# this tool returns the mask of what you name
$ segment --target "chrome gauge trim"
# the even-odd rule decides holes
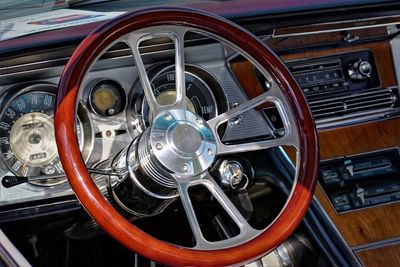
[[[8,134],[0,137],[4,141],[1,145],[1,157],[9,171],[18,176],[27,176],[36,175],[30,172],[32,171],[37,172],[48,171],[50,175],[58,172],[59,174],[63,174],[62,164],[59,160],[58,155],[48,164],[41,166],[30,167],[16,158],[13,164],[8,161],[14,157],[11,145],[8,151],[3,151],[4,142],[8,142],[11,143],[9,138],[13,128],[18,121],[19,118],[15,120],[13,116],[17,115],[15,110],[9,108],[18,98],[28,94],[37,94],[52,95],[51,99],[47,98],[42,101],[52,101],[47,105],[54,105],[57,87],[55,85],[48,83],[37,83],[19,87],[15,87],[8,90],[4,96],[3,103],[4,109],[0,116],[1,123],[3,124],[3,121],[7,115],[9,120],[12,120],[12,125]],[[19,105],[21,118],[26,115],[35,112],[44,112],[45,106],[38,106],[37,108],[29,110],[24,101],[21,101],[15,104]],[[66,182],[66,178],[58,178],[56,179],[52,179],[45,182],[32,182],[31,185],[38,186],[46,186],[46,187],[59,185]],[[48,106],[46,109],[48,112],[52,112],[52,108]],[[46,115],[53,117],[54,114],[49,115],[46,111]],[[28,109],[23,111],[21,109],[26,107]],[[56,144],[54,141],[55,150],[57,151]],[[44,168],[44,166],[49,166],[48,170]],[[37,98],[33,98],[30,100],[34,101]],[[7,126],[6,122],[3,126]],[[6,128],[1,130],[6,131]],[[40,176],[40,173],[36,174]]]
[[[89,159],[93,150],[94,146],[94,130],[93,122],[90,116],[90,113],[87,107],[83,102],[84,101],[80,101],[78,105],[77,114],[77,121],[81,126],[80,128],[83,132],[82,136],[83,138],[80,143],[80,149],[84,160],[86,163]]]
[[[55,141],[54,132],[54,119],[49,115],[39,111],[33,111],[20,116],[14,123],[11,128],[9,135],[9,140],[10,150],[18,161],[23,162],[30,167],[39,167],[43,165],[47,165],[54,161],[58,155],[56,146],[54,146]],[[42,94],[41,92],[34,95],[35,99],[39,99],[35,96]],[[46,98],[49,94],[43,94]],[[12,111],[12,109],[7,109],[7,111]],[[24,176],[28,176],[25,173]]]
[[[198,81],[207,89],[209,96],[211,96],[213,106],[215,110],[213,113],[212,118],[216,116],[220,113],[228,110],[228,103],[227,98],[223,89],[217,78],[215,77],[205,69],[199,66],[191,64],[185,64],[185,76],[188,75],[192,76],[197,81]],[[129,97],[130,101],[129,105],[131,109],[129,115],[127,112],[127,120],[128,124],[133,123],[127,126],[133,138],[135,138],[138,133],[132,130],[132,125],[136,125],[135,130],[139,130],[140,134],[147,126],[148,117],[146,119],[146,102],[143,97],[143,90],[139,80],[137,80]],[[159,77],[167,72],[174,71],[175,66],[170,64],[163,64],[152,68],[148,72],[149,80],[151,85]],[[218,96],[218,101],[216,97],[216,96]]]
[[[215,113],[219,115],[219,104],[215,96],[216,92],[217,94],[223,93],[223,90],[217,79],[210,74],[208,71],[201,67],[190,64],[185,64],[185,75],[187,74],[192,76],[203,84],[210,94],[213,100],[216,109]],[[150,83],[153,83],[157,78],[165,73],[169,72],[174,70],[174,65],[169,65],[165,66],[161,66],[155,69],[154,77],[150,71]],[[209,84],[211,83],[216,87],[213,91]],[[226,103],[225,95],[223,101],[224,99]],[[204,81],[208,79],[208,82]],[[209,76],[210,77],[206,77],[206,75]]]
[[[2,104],[4,108],[3,112],[0,115],[0,121],[7,115],[7,112],[14,111],[8,109],[12,103],[22,96],[33,93],[34,94],[44,94],[52,95],[53,97],[52,101],[54,102],[56,97],[57,87],[56,85],[49,83],[44,82],[40,83],[33,83],[10,88],[3,96]],[[91,120],[88,120],[88,110],[81,102],[78,109],[77,124],[77,133],[78,135],[80,130],[80,136],[79,141],[80,145],[80,149],[84,152],[83,157],[85,161],[87,161],[93,148],[93,137]],[[65,177],[61,178],[50,179],[45,181],[30,182],[26,185],[22,186],[27,189],[35,191],[41,187],[45,187],[47,188],[57,186],[64,184],[65,190],[69,189],[68,183],[64,183],[68,180]],[[43,167],[51,163],[52,168],[48,170],[48,175],[54,175],[53,170],[58,172],[62,175],[64,172],[60,161],[53,166],[52,162],[59,159],[57,153],[55,158],[50,162],[46,162],[46,164],[34,164],[29,168],[43,169],[39,172],[44,171]],[[35,177],[36,175],[25,172],[19,173],[6,161],[10,158],[5,157],[6,152],[1,148],[0,156],[8,170],[13,175]],[[12,122],[14,126],[20,118],[29,114],[37,112],[42,113],[42,108],[35,109],[30,109],[23,113],[21,117]],[[0,136],[0,140],[11,142],[10,137],[12,130],[10,129],[8,136]],[[54,114],[43,113],[51,120],[53,128],[53,118]],[[20,161],[19,160],[21,166],[29,166]],[[57,147],[54,139],[54,148],[57,152]],[[9,119],[12,119],[9,113],[8,115]],[[55,109],[54,108],[50,108],[51,112]],[[11,146],[9,151],[12,151]],[[44,175],[40,173],[38,175]]]

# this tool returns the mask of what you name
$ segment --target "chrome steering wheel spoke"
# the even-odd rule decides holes
[[[125,36],[123,39],[131,48],[137,68],[140,82],[143,88],[144,94],[150,110],[152,119],[156,117],[156,116],[164,111],[174,109],[186,109],[186,95],[185,72],[184,38],[188,29],[184,27],[179,27],[161,26],[159,27],[151,28],[131,33]],[[175,73],[175,82],[176,98],[173,104],[163,105],[159,104],[154,94],[148,74],[140,52],[140,44],[144,41],[153,39],[156,38],[170,38],[174,45]]]
[[[251,226],[236,207],[211,176],[208,172],[206,172],[196,177],[173,175],[177,183],[179,194],[187,217],[194,236],[196,241],[195,249],[210,250],[214,249],[227,248],[232,246],[235,244],[243,243],[256,237],[261,231],[255,229]],[[205,239],[202,232],[193,206],[189,194],[189,188],[198,185],[200,185],[207,189],[218,202],[223,209],[237,226],[239,230],[239,234],[220,241],[209,241]]]
[[[273,82],[271,88],[267,91],[231,109],[208,121],[207,122],[214,134],[217,147],[217,154],[219,155],[230,154],[260,150],[282,146],[289,146],[294,147],[298,152],[300,146],[299,133],[295,121],[292,110],[284,95],[275,82]],[[222,124],[250,110],[268,102],[273,103],[277,108],[283,123],[284,129],[284,135],[274,139],[262,140],[253,142],[249,142],[231,145],[224,144],[218,134],[218,127]]]

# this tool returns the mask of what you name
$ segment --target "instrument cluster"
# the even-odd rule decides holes
[[[41,198],[45,195],[54,196],[55,191],[58,194],[72,194],[59,158],[54,133],[54,113],[57,85],[45,82],[25,85],[21,87],[9,89],[3,96],[2,104],[3,108],[0,114],[0,155],[7,171],[3,172],[0,200],[0,206],[25,201],[36,194]],[[115,157],[151,124],[151,115],[143,91],[141,84],[138,79],[129,86],[111,78],[93,78],[81,88],[80,102],[77,109],[76,126],[76,136],[88,168],[110,167]],[[196,66],[189,65],[185,67],[187,109],[199,115],[208,120],[227,110],[227,102],[226,97],[218,81],[204,69]],[[175,86],[175,71],[172,65],[165,64],[152,68],[149,72],[149,77],[157,102],[161,105],[172,104],[176,99]]]

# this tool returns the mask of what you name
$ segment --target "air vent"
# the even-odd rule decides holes
[[[309,104],[312,112],[316,120],[321,119],[332,117],[337,117],[348,114],[358,112],[364,112],[373,110],[377,109],[388,108],[394,107],[397,101],[397,97],[392,88],[388,89],[377,89],[365,91],[361,93],[338,97],[314,101],[310,101]]]

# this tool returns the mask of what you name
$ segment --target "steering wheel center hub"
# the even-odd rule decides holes
[[[171,110],[160,113],[155,119],[149,133],[149,145],[154,156],[162,167],[173,173],[188,175],[197,175],[203,172],[211,165],[214,160],[216,152],[216,148],[215,139],[211,130],[205,121],[199,116],[187,110]]]
[[[196,152],[200,147],[202,144],[202,137],[199,132],[196,128],[188,124],[182,124],[175,128],[172,133],[172,141],[175,147],[179,150],[184,153],[189,154]]]

